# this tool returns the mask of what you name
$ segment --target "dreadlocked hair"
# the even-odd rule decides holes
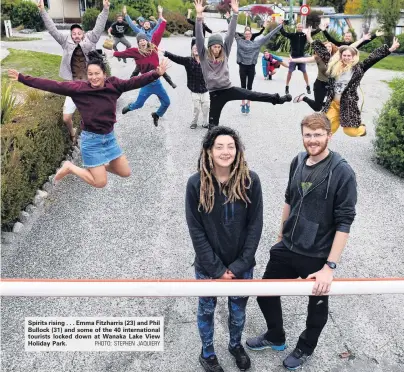
[[[202,208],[207,214],[213,210],[215,198],[214,180],[215,176],[213,172],[214,168],[213,160],[211,154],[211,150],[217,137],[221,135],[225,135],[230,136],[234,139],[236,148],[236,156],[231,168],[230,175],[228,180],[223,186],[218,180],[219,190],[225,194],[227,198],[226,203],[232,203],[238,200],[242,200],[246,205],[251,202],[247,195],[247,191],[250,187],[252,182],[247,164],[244,155],[244,147],[236,131],[230,128],[222,126],[218,126],[207,132],[202,143],[202,148],[198,162],[198,171],[200,175],[201,184],[200,189],[200,197],[198,211]]]
[[[158,53],[158,48],[155,44],[148,42],[146,48],[138,48],[139,53],[143,56],[148,56],[152,54],[153,52]]]

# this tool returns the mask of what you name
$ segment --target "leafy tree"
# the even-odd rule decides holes
[[[347,14],[361,14],[362,1],[360,0],[347,0],[346,5],[345,3],[344,13]]]
[[[228,12],[230,12],[231,8],[230,2],[232,2],[229,0],[221,0],[221,2],[216,7],[219,13],[224,14]]]
[[[253,16],[259,16],[263,19],[266,19],[267,17],[275,13],[274,12],[272,8],[266,7],[262,5],[256,5],[252,7],[250,11]]]

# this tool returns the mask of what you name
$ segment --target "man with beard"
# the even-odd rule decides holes
[[[39,0],[38,7],[46,28],[55,40],[61,45],[63,52],[59,75],[65,80],[87,80],[87,68],[88,54],[92,51],[96,51],[96,45],[104,31],[106,22],[108,18],[110,4],[109,0],[103,0],[103,10],[98,17],[94,29],[85,33],[79,24],[73,24],[70,29],[71,31],[70,36],[58,31],[53,21],[45,9],[44,0]],[[70,97],[66,97],[63,109],[63,120],[69,131],[72,141],[76,142],[76,131],[73,127],[73,115],[76,109],[75,105]]]
[[[127,48],[131,48],[131,44],[130,43],[125,37],[125,33],[127,30],[129,26],[127,22],[123,21],[123,17],[120,13],[119,15],[118,13],[116,22],[113,23],[108,30],[108,34],[112,36],[114,41],[113,48],[116,51],[118,51],[117,46],[120,42],[121,43]],[[126,59],[123,59],[123,62],[126,63]],[[120,58],[118,58],[118,61],[120,61]]]
[[[295,157],[291,164],[288,184],[286,190],[280,230],[277,243],[271,248],[270,257],[263,279],[316,279],[309,300],[306,328],[301,335],[295,349],[283,360],[283,365],[290,370],[295,370],[301,367],[313,352],[328,318],[328,295],[336,267],[348,239],[350,228],[355,216],[355,207],[357,199],[357,186],[354,172],[345,160],[339,154],[328,149],[328,142],[332,137],[330,121],[323,113],[313,113],[302,120],[301,127],[304,147],[306,151]],[[254,350],[262,350],[268,348],[279,351],[286,348],[280,296],[256,298],[266,321],[267,331],[261,335],[247,340],[245,345]]]

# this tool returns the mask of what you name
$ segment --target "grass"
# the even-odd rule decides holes
[[[384,69],[394,71],[404,71],[404,55],[390,55],[380,61],[371,68]],[[290,54],[285,52],[280,52],[274,51],[273,54],[285,57],[289,57]],[[370,53],[362,52],[361,50],[360,55],[360,61],[362,61],[368,57]]]
[[[10,54],[4,59],[1,62],[2,73],[1,78],[2,81],[7,80],[8,82],[7,69],[14,69],[22,73],[36,77],[40,77],[59,81],[62,80],[59,76],[59,69],[61,61],[61,56],[39,52],[12,49],[8,49]],[[15,87],[16,93],[20,92],[24,92],[29,88],[20,83],[16,82]]]
[[[41,38],[33,37],[24,37],[12,36],[10,37],[6,37],[2,39],[2,41],[7,42],[24,41],[29,41],[42,40]]]

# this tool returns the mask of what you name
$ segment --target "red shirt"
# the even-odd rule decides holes
[[[70,96],[75,104],[82,118],[81,127],[87,131],[99,134],[107,134],[113,131],[116,120],[116,103],[121,94],[127,91],[140,88],[147,85],[161,77],[155,70],[148,73],[128,80],[123,80],[113,76],[106,79],[104,86],[99,88],[93,88],[88,81],[71,81],[59,82],[51,80],[26,76],[20,73],[18,77],[18,81],[28,86],[62,95]]]
[[[139,66],[141,73],[143,74],[149,71],[156,69],[159,64],[159,57],[157,51],[153,51],[150,55],[145,56],[140,53],[138,48],[130,48],[121,52],[115,51],[113,55],[120,58],[134,58],[136,65]],[[160,43],[165,30],[166,25],[166,21],[162,21],[159,26],[152,36],[151,43],[157,47]]]

